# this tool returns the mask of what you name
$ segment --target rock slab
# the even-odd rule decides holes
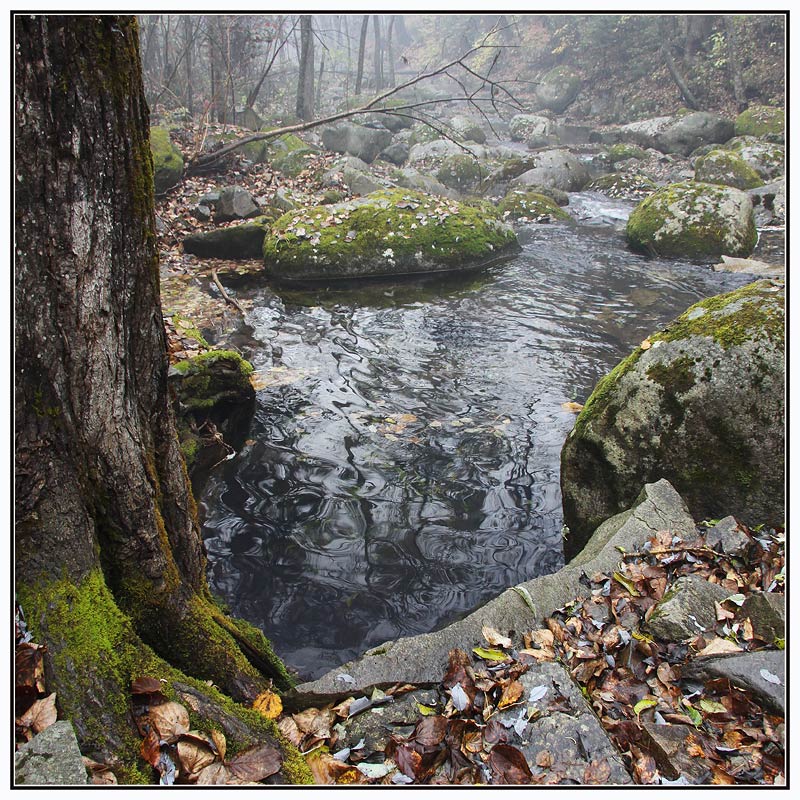
[[[79,785],[87,783],[87,774],[74,730],[69,721],[57,721],[20,748],[15,754],[14,763],[14,784],[19,785]]]

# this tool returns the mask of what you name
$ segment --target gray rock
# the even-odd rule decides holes
[[[757,187],[763,184],[764,180],[760,174],[736,152],[726,149],[714,149],[695,160],[695,180],[703,182],[731,186],[745,190]]]
[[[654,758],[661,774],[669,780],[675,780],[682,776],[686,777],[690,784],[707,783],[711,775],[710,769],[702,759],[689,755],[687,751],[689,735],[696,735],[695,729],[687,725],[659,725],[642,718],[641,727],[648,745],[647,750]]]
[[[708,112],[693,112],[675,120],[656,134],[655,141],[655,147],[665,153],[679,153],[687,156],[699,146],[712,143],[723,143],[729,140],[734,135],[734,125],[733,121]]]
[[[280,186],[276,191],[270,202],[271,206],[282,211],[290,211],[295,209],[297,205],[291,197],[288,189],[284,186]]]
[[[255,216],[259,213],[259,208],[248,191],[239,186],[223,187],[215,207],[215,222],[221,222],[246,219]]]
[[[536,99],[541,107],[553,111],[558,114],[562,114],[575,99],[579,91],[581,84],[580,77],[570,68],[563,65],[554,68],[538,79],[538,84],[535,91]]]
[[[679,577],[668,589],[663,597],[656,605],[646,625],[647,630],[662,641],[677,642],[712,632],[716,622],[715,602],[722,602],[730,593],[722,587],[695,575]]]
[[[210,207],[206,205],[198,203],[191,208],[190,213],[193,218],[203,222],[207,222],[211,220],[212,212]]]
[[[566,150],[551,150],[538,153],[533,156],[536,166],[523,173],[511,181],[511,188],[526,187],[538,184],[555,188],[565,191],[579,191],[590,181],[590,176],[585,166],[574,156]]]
[[[205,205],[214,208],[216,204],[220,199],[220,191],[212,191],[204,194],[198,198],[198,204]]]
[[[732,513],[747,525],[783,523],[784,515],[784,368],[784,289],[782,284],[763,279],[734,292],[700,301],[660,332],[650,335],[650,349],[638,349],[598,384],[565,441],[561,458],[561,482],[565,522],[571,532],[564,545],[567,555],[577,553],[592,531],[605,519],[622,510],[635,497],[640,481],[666,477],[680,492],[697,520],[713,518]]]
[[[259,222],[252,222],[201,233],[192,234],[184,238],[183,243],[184,252],[206,258],[243,259],[260,258],[267,228],[266,224]]]
[[[407,144],[402,142],[395,142],[379,154],[378,158],[397,165],[403,165],[407,160],[410,152]]]
[[[753,201],[757,224],[762,225],[785,225],[785,178],[747,191]],[[758,215],[763,215],[761,219]]]
[[[88,782],[86,771],[73,727],[69,721],[57,721],[25,744],[14,755],[14,784],[19,785],[82,785]]]
[[[712,528],[706,532],[706,544],[713,548],[721,547],[723,552],[729,555],[742,555],[751,544],[751,540],[733,516],[728,516],[721,520]]]
[[[408,160],[409,165],[417,165],[423,162],[432,162],[437,164],[447,157],[455,155],[471,155],[478,159],[486,157],[487,150],[483,145],[475,144],[460,145],[456,142],[444,139],[438,139],[431,142],[416,144],[410,149]]]
[[[321,133],[323,143],[326,149],[341,153],[347,153],[357,157],[368,163],[372,163],[380,152],[386,149],[391,142],[392,133],[385,129],[368,127],[350,122],[343,122],[332,126],[325,127]]]
[[[752,136],[736,137],[725,144],[725,148],[734,151],[766,181],[772,180],[785,173],[785,147],[781,145],[767,142]]]
[[[680,497],[665,480],[645,486],[632,508],[609,520],[596,531],[578,557],[558,572],[519,584],[530,595],[535,611],[531,610],[524,598],[515,589],[509,589],[465,618],[438,631],[388,642],[368,652],[363,656],[331,671],[315,681],[302,684],[295,690],[306,698],[328,700],[371,691],[376,685],[386,688],[397,682],[420,684],[438,684],[444,675],[450,650],[456,647],[467,650],[483,642],[482,626],[489,625],[501,631],[523,631],[539,625],[557,609],[579,596],[585,596],[587,590],[581,581],[583,575],[616,570],[620,554],[618,547],[630,552],[638,549],[655,533],[661,530],[671,530],[683,536],[694,535],[694,523]],[[347,687],[336,676],[344,672],[352,676],[356,684]]]
[[[682,668],[682,678],[693,678],[704,681],[720,678],[727,678],[734,685],[757,695],[759,702],[772,713],[785,717],[785,698],[786,684],[784,651],[756,651],[734,655],[703,658],[697,658]],[[769,680],[765,675],[774,679]]]
[[[456,199],[458,196],[458,192],[442,184],[430,176],[424,175],[415,169],[408,167],[402,169],[396,179],[397,185],[401,187],[420,191],[430,194],[443,196]]]
[[[379,125],[393,133],[397,133],[403,130],[411,128],[415,124],[413,119],[397,114],[374,112],[366,116],[369,122]]]
[[[754,259],[741,259],[722,255],[722,263],[714,265],[714,270],[719,272],[722,271],[751,274],[760,277],[785,277],[785,265],[781,264],[770,264]]]
[[[754,633],[761,640],[769,644],[774,643],[776,639],[786,639],[786,622],[785,595],[772,592],[754,592],[749,595],[741,607],[740,618],[750,618]]]
[[[485,144],[487,137],[485,132],[482,127],[475,120],[463,115],[456,115],[449,122],[450,126],[461,140],[470,141],[479,144]]]
[[[604,133],[602,137],[604,143],[611,144],[622,141],[631,142],[645,148],[655,148],[657,136],[670,125],[674,122],[674,118],[670,116],[661,116],[634,122],[624,125],[617,129]]]
[[[510,119],[509,126],[512,141],[524,142],[530,145],[535,146],[546,142],[551,133],[551,120],[547,117],[537,115],[525,114],[517,114]]]
[[[564,667],[558,663],[543,662],[534,664],[519,680],[524,689],[524,698],[529,698],[534,689],[544,686],[548,692],[532,705],[543,713],[539,718],[528,723],[519,740],[515,738],[510,742],[521,750],[534,774],[556,770],[566,773],[565,778],[580,784],[585,784],[584,773],[593,761],[608,764],[610,771],[608,779],[604,782],[610,784],[631,784],[632,780],[625,767],[619,754],[601,725],[597,717]],[[507,724],[519,718],[520,709],[515,707],[500,712],[496,718]],[[552,767],[537,767],[537,757],[544,751],[552,757]],[[558,704],[567,710],[548,710],[557,695],[561,696]]]
[[[394,186],[392,182],[375,176],[367,172],[345,167],[342,174],[344,183],[354,195],[366,195],[376,191]]]

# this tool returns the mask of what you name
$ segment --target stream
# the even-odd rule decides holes
[[[571,196],[570,211],[582,219],[578,226],[542,225],[524,227],[519,234],[523,250],[519,257],[477,275],[435,276],[412,282],[366,282],[329,289],[282,290],[258,281],[235,288],[236,297],[254,302],[234,344],[253,362],[261,381],[254,415],[236,456],[210,474],[201,498],[211,586],[233,612],[261,628],[288,665],[309,680],[386,640],[434,630],[467,614],[508,587],[562,567],[559,461],[561,446],[576,417],[561,404],[585,401],[597,381],[646,337],[701,298],[739,287],[753,279],[686,262],[648,259],[628,251],[620,228],[633,204],[586,194]]]

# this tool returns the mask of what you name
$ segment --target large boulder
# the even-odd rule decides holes
[[[436,176],[441,183],[463,194],[473,192],[478,186],[485,175],[478,160],[466,154],[461,153],[449,156],[442,161]]]
[[[566,556],[579,552],[597,525],[631,504],[643,482],[666,478],[684,497],[695,519],[719,518],[731,514],[749,525],[784,523],[784,284],[762,280],[730,293],[702,300],[644,343],[598,383],[567,438],[561,453],[561,481],[565,523],[570,530],[565,545]]]
[[[574,219],[566,212],[562,210],[552,198],[536,192],[519,190],[510,192],[499,205],[498,210],[502,217],[523,222],[547,222],[556,221],[574,223]]]
[[[398,186],[432,195],[437,195],[446,197],[457,198],[459,194],[457,190],[448,187],[433,178],[410,167],[406,167],[393,174],[393,178]]]
[[[464,115],[456,115],[451,119],[449,124],[458,139],[465,141],[470,141],[479,144],[484,144],[487,138],[485,132],[481,126],[473,119]]]
[[[487,151],[483,145],[475,144],[461,145],[454,141],[446,139],[436,139],[429,142],[416,144],[411,147],[408,158],[408,164],[414,166],[421,164],[439,166],[445,158],[456,155],[470,155],[475,158],[482,159],[486,157]]]
[[[606,133],[602,137],[606,143],[628,142],[644,148],[655,148],[658,135],[676,121],[672,116],[659,116],[629,123]]]
[[[737,189],[698,182],[684,182],[665,186],[640,203],[630,215],[626,229],[627,240],[636,249],[662,256],[698,258],[723,255],[746,257],[753,251],[757,241],[757,233],[752,214],[752,200],[747,194]]]
[[[783,137],[785,124],[785,114],[783,109],[770,106],[754,105],[739,114],[735,122],[734,128],[736,136],[770,136]]]
[[[536,88],[536,99],[541,107],[559,114],[563,113],[570,104],[575,100],[581,85],[581,81],[578,75],[568,67],[563,65],[554,68],[541,77]]]
[[[260,209],[249,192],[240,186],[229,186],[223,188],[216,203],[214,218],[216,222],[223,222],[247,219],[256,216],[260,213]]]
[[[344,122],[323,128],[321,133],[323,144],[326,149],[341,153],[346,153],[361,159],[365,162],[370,163],[390,144],[392,137],[391,132],[382,127],[369,127],[349,122]]]
[[[786,225],[786,205],[785,178],[753,189],[748,192],[754,204],[754,215],[757,225]]]
[[[204,258],[237,259],[253,259],[261,256],[265,234],[268,229],[269,218],[263,217],[252,222],[218,229],[206,232],[195,233],[183,238],[183,251]]]
[[[734,135],[734,125],[732,121],[708,112],[693,112],[679,117],[657,133],[655,142],[656,148],[665,153],[675,153],[688,156],[697,148],[705,144],[724,143]]]
[[[551,121],[548,117],[526,114],[517,114],[510,119],[509,127],[512,141],[524,142],[531,146],[538,146],[547,141],[551,131]]]
[[[181,180],[184,164],[181,152],[171,141],[168,130],[163,127],[151,127],[150,132],[150,145],[153,158],[154,176],[154,186],[156,195],[162,195],[175,186]]]
[[[785,174],[785,149],[783,145],[764,141],[753,136],[741,136],[733,139],[726,143],[725,149],[734,151],[765,180],[772,180]]]
[[[697,181],[728,186],[744,190],[754,188],[764,183],[758,172],[736,153],[726,149],[715,149],[697,159],[695,163],[695,177]]]
[[[511,181],[511,188],[529,187],[533,185],[549,186],[565,191],[579,191],[590,181],[590,175],[586,167],[573,155],[565,150],[547,150],[532,156],[532,162],[536,165]]]
[[[282,280],[320,280],[467,270],[485,267],[518,251],[519,247],[513,230],[484,207],[472,207],[405,189],[395,189],[377,192],[355,201],[290,213],[278,219],[264,243],[264,258],[267,275]]]
[[[657,185],[647,177],[638,173],[620,172],[615,172],[602,175],[594,179],[585,187],[587,191],[596,191],[614,198],[634,200],[640,200],[654,193],[657,189]]]

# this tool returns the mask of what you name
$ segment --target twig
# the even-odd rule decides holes
[[[214,283],[220,292],[224,300],[228,303],[232,305],[244,316],[245,312],[241,305],[234,299],[230,297],[224,288],[219,279],[216,268],[212,268],[211,272]]]

